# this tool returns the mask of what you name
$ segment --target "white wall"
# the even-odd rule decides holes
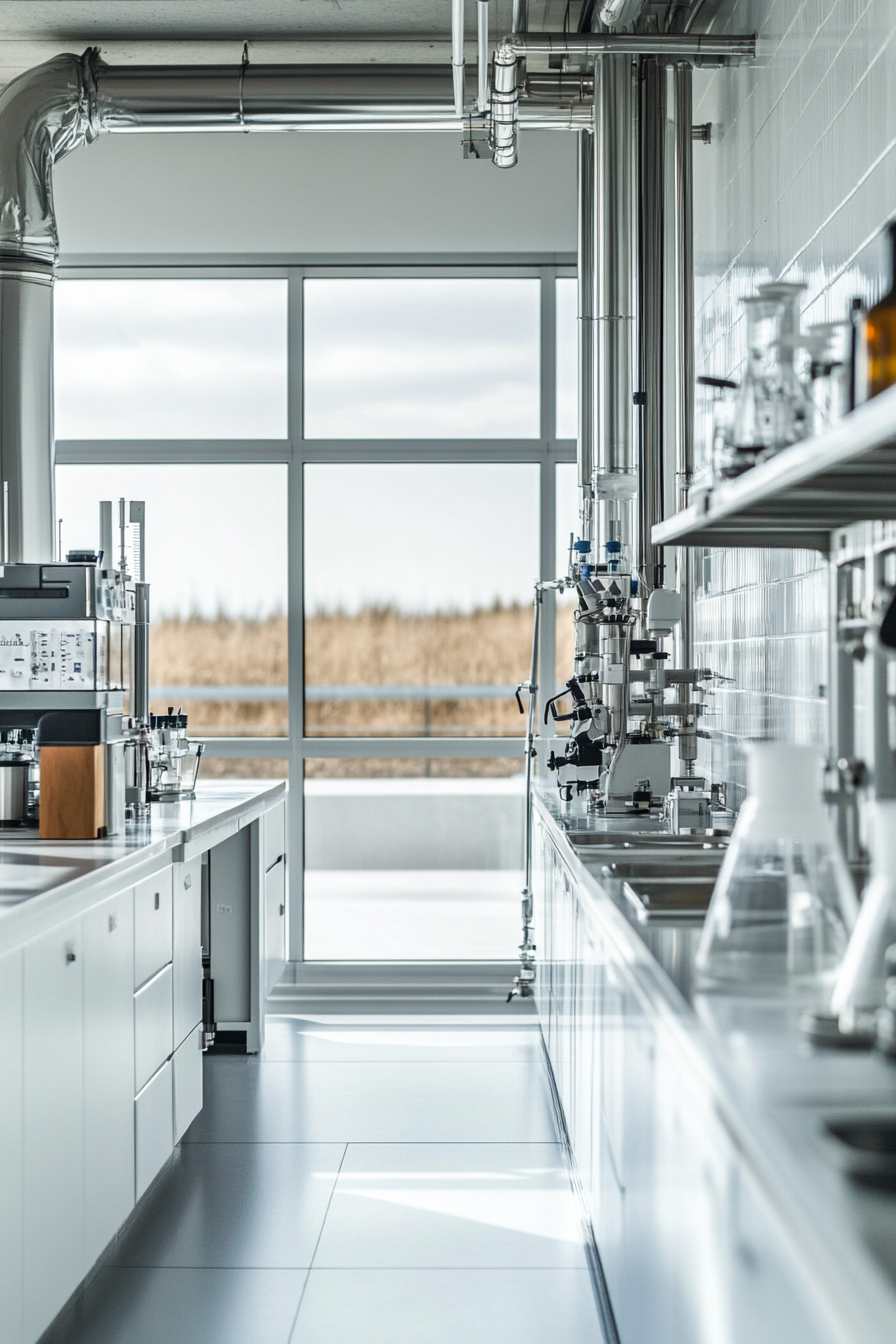
[[[756,63],[695,77],[694,121],[713,123],[713,144],[695,147],[695,261],[697,272],[697,372],[738,378],[745,354],[740,299],[771,278],[805,283],[803,324],[845,319],[853,294],[873,303],[890,282],[883,227],[896,210],[896,143],[893,112],[896,83],[896,4],[891,0],[734,0],[720,17],[719,32],[759,32]],[[707,551],[700,569],[696,628],[698,661],[733,680],[713,690],[707,724],[712,727],[711,760],[700,763],[717,778],[734,784],[729,797],[738,804],[744,788],[743,739],[759,736],[818,745],[826,738],[827,628],[826,570],[818,553],[794,551]]]
[[[55,171],[55,188],[62,256],[111,253],[274,254],[362,252],[574,252],[576,244],[575,136],[570,132],[529,132],[522,134],[519,167],[505,172],[486,161],[465,161],[457,134],[258,133],[107,135],[69,156]]]

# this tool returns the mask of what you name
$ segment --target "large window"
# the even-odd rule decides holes
[[[405,279],[313,279],[305,283],[305,436],[310,439],[428,439],[537,438],[539,434],[539,283],[532,279]]]
[[[65,549],[96,544],[98,500],[141,497],[147,501],[146,574],[152,586],[151,679],[154,708],[183,703],[206,746],[203,771],[224,776],[289,774],[292,855],[290,903],[290,956],[322,961],[511,960],[516,951],[522,856],[522,727],[512,690],[529,672],[533,580],[554,576],[569,513],[568,464],[575,459],[575,297],[573,281],[554,266],[463,268],[453,262],[424,268],[340,266],[202,270],[171,267],[163,276],[108,268],[64,273],[56,289],[57,496]],[[552,688],[560,629],[547,595],[540,684]]]

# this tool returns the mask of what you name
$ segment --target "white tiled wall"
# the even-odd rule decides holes
[[[758,60],[740,68],[695,74],[694,121],[712,123],[712,144],[695,144],[695,259],[697,275],[697,372],[737,378],[744,355],[740,300],[767,279],[804,282],[803,323],[844,319],[854,294],[872,303],[890,282],[883,226],[896,212],[896,0],[736,0],[719,10],[715,31],[758,32]],[[716,779],[728,781],[735,805],[743,796],[742,740],[753,735],[820,744],[825,739],[826,627],[826,572],[818,555],[806,552],[718,551],[705,553],[699,584],[696,629],[698,660],[731,679],[713,691],[705,725],[713,730],[705,762]]]

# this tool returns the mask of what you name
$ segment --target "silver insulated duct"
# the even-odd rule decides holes
[[[2,486],[0,554],[4,561],[50,562],[55,558],[55,537],[52,357],[52,286],[58,244],[52,198],[52,166],[72,150],[94,137],[89,57],[62,55],[12,81],[0,96],[0,392],[0,479]]]

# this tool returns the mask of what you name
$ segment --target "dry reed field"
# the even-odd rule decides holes
[[[423,687],[439,685],[511,685],[529,677],[532,614],[529,606],[494,607],[488,610],[413,616],[388,608],[368,608],[355,615],[331,613],[309,616],[305,628],[305,668],[307,685],[421,686],[421,697],[405,700],[309,700],[306,705],[307,736],[519,736],[524,726],[512,695],[496,699],[427,699]],[[285,685],[287,680],[287,625],[285,615],[256,620],[221,618],[164,619],[153,625],[151,643],[151,682],[155,685]],[[283,736],[289,731],[286,700],[280,701],[197,701],[184,703],[193,733],[217,728],[219,736]],[[508,759],[473,761],[308,761],[308,776],[507,775],[519,769],[517,742],[508,742]],[[283,775],[285,761],[225,761],[204,759],[202,775]],[[559,675],[564,676],[572,658],[572,619],[564,610],[557,621]],[[154,711],[167,708],[154,700]]]

